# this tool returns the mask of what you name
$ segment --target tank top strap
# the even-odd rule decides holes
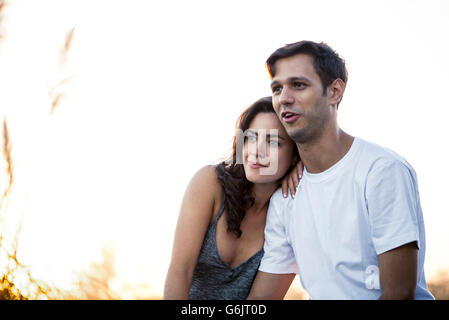
[[[224,209],[224,204],[223,202],[216,217],[213,222],[215,225],[217,222],[220,218],[223,213]]]
[[[213,225],[214,223],[215,225],[220,218],[224,211],[224,204],[225,194],[223,190],[222,191],[222,202],[221,206],[217,215],[213,221]]]

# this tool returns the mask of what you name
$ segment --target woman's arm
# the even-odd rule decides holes
[[[221,193],[221,187],[217,179],[217,174],[214,166],[206,166],[199,170],[192,178],[186,190],[184,195],[176,228],[171,261],[165,282],[164,295],[164,299],[189,299],[189,291],[193,273],[206,231],[214,213],[214,205]]]

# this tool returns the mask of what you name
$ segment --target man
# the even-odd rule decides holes
[[[297,272],[303,285],[312,299],[434,299],[427,287],[423,269],[425,249],[424,227],[415,172],[405,160],[394,152],[348,134],[338,127],[337,110],[344,93],[347,80],[347,73],[344,61],[327,44],[302,41],[278,49],[267,59],[267,67],[272,80],[273,105],[289,136],[296,142],[304,167],[304,171],[294,198],[285,198],[279,189],[271,198],[265,231],[265,253],[250,294],[249,299],[282,299]]]

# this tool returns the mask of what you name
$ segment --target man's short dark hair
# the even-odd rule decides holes
[[[339,78],[346,84],[348,75],[344,60],[331,48],[323,42],[319,43],[304,40],[299,42],[288,44],[278,49],[270,55],[266,62],[266,65],[271,78],[275,76],[276,71],[274,68],[274,64],[280,59],[290,57],[299,54],[308,54],[314,58],[314,67],[315,71],[320,77],[323,89],[323,93],[325,96],[327,87],[335,80]]]

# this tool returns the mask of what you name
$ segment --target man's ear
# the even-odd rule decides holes
[[[331,105],[335,105],[337,106],[340,102],[342,100],[345,89],[345,84],[342,79],[337,78],[328,86],[327,90],[329,101]]]

